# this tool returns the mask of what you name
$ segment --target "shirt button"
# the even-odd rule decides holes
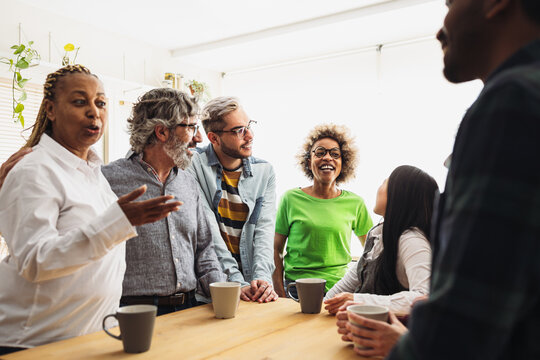
[[[181,285],[181,283],[179,281],[177,284],[177,287],[180,287]]]
[[[174,259],[175,263],[178,263],[180,261],[178,260],[180,259],[176,258]]]

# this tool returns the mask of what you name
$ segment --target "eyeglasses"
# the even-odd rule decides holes
[[[318,147],[312,151],[318,159],[319,158],[323,158],[328,152],[332,158],[337,159],[341,157],[341,152],[339,148],[337,148],[327,149],[321,146],[319,147]]]
[[[239,139],[243,139],[245,137],[247,130],[250,130],[253,134],[252,125],[257,124],[257,121],[253,120],[249,120],[248,126],[244,126],[236,127],[230,130],[222,130],[212,131],[215,133],[234,133]]]
[[[199,125],[197,124],[189,124],[182,123],[175,125],[177,126],[186,127],[193,131],[193,134],[197,134],[198,128],[199,130]]]

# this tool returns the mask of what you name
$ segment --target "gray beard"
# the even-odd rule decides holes
[[[183,170],[189,166],[191,162],[191,158],[192,154],[188,152],[188,147],[189,143],[185,143],[179,140],[176,136],[172,136],[165,144],[164,149],[165,153],[172,159],[174,163],[178,168]]]

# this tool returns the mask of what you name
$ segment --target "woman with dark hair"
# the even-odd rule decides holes
[[[276,269],[273,276],[274,287],[279,296],[285,297],[284,280],[286,284],[300,278],[321,278],[326,280],[327,291],[346,273],[347,265],[351,260],[350,245],[353,231],[363,244],[368,229],[372,226],[372,221],[361,197],[349,191],[341,189],[338,185],[353,177],[356,166],[357,152],[347,127],[330,124],[316,126],[309,134],[298,157],[299,164],[307,177],[314,181],[311,186],[289,190],[282,197],[276,217],[276,231],[274,241],[274,258]],[[287,240],[287,253],[283,257],[283,251]]]
[[[371,229],[368,234],[364,252],[356,267],[351,268],[347,273],[327,294],[325,299],[326,309],[333,314],[348,300],[363,304],[387,306],[392,312],[409,313],[413,299],[428,294],[431,263],[431,251],[429,239],[434,196],[438,190],[437,182],[426,173],[414,166],[400,166],[394,170],[378,189],[374,212],[384,217],[384,221]]]

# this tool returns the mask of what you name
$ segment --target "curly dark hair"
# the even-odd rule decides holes
[[[341,152],[342,168],[340,173],[335,182],[340,183],[345,182],[355,177],[355,172],[358,160],[358,150],[354,143],[354,138],[350,135],[350,131],[345,125],[327,124],[322,124],[316,126],[308,135],[303,145],[299,154],[297,155],[298,163],[305,175],[311,180],[313,180],[313,174],[310,167],[311,152],[314,144],[319,140],[325,138],[330,138],[334,140],[338,143]]]

